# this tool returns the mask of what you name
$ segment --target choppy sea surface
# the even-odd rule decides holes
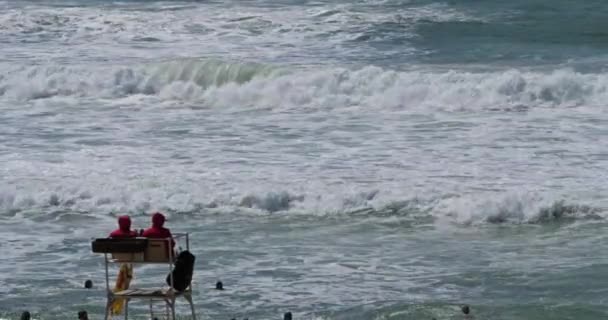
[[[21,312],[29,309],[35,319],[75,319],[77,311],[87,309],[90,319],[101,319],[106,298],[102,257],[91,252],[90,238],[105,236],[116,227],[116,216],[129,213],[137,229],[148,227],[152,211],[165,212],[172,232],[190,232],[192,251],[197,257],[194,279],[194,301],[200,319],[278,319],[288,310],[297,319],[463,319],[459,306],[469,304],[475,319],[605,319],[608,315],[608,237],[608,32],[608,7],[603,1],[393,0],[340,1],[266,0],[232,1],[148,1],[50,0],[46,1],[0,1],[0,319],[18,319]],[[135,285],[164,279],[165,271],[148,266],[135,268]],[[146,304],[133,301],[131,314],[145,319]],[[190,310],[183,302],[177,310],[184,319]],[[84,280],[93,279],[94,289],[83,289]],[[224,282],[225,291],[213,290],[216,281]]]

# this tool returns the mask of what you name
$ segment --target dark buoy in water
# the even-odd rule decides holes
[[[84,287],[87,289],[91,289],[93,286],[93,282],[90,280],[86,280],[84,284]]]
[[[216,290],[223,290],[223,283],[220,281],[219,280],[216,284]]]
[[[470,313],[470,309],[468,305],[463,305],[461,309],[464,314],[467,315]]]
[[[31,319],[31,315],[29,311],[24,311],[21,315],[20,320],[29,320]]]
[[[290,312],[286,312],[284,315],[283,320],[292,320],[292,313]]]
[[[78,319],[81,320],[88,320],[88,315],[87,311],[83,310],[82,310],[78,312]]]

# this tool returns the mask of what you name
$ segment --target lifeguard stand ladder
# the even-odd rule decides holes
[[[105,271],[105,277],[107,297],[104,320],[112,319],[111,309],[113,302],[119,299],[124,299],[124,319],[127,320],[129,315],[128,309],[130,299],[139,299],[150,300],[150,319],[155,319],[152,306],[154,301],[160,300],[165,302],[165,319],[175,320],[175,302],[178,297],[184,297],[189,303],[193,320],[196,320],[195,310],[192,298],[192,289],[191,284],[183,291],[176,291],[173,287],[172,267],[176,257],[175,253],[171,248],[171,239],[130,238],[126,239],[114,239],[103,238],[94,240],[92,244],[94,253],[104,253]],[[110,285],[109,264],[150,264],[165,265],[169,273],[170,286],[163,285],[159,287],[145,288],[138,288],[130,285],[129,289],[114,292]],[[174,240],[185,239],[186,250],[190,250],[188,233],[178,233],[174,235]],[[165,282],[165,276],[161,281]]]

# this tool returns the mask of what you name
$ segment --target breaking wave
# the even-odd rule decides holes
[[[125,213],[138,214],[156,210],[162,210],[171,214],[201,215],[212,214],[310,216],[351,219],[362,218],[400,218],[421,223],[447,222],[465,226],[484,224],[540,224],[564,221],[605,219],[607,213],[604,209],[583,204],[573,203],[562,199],[546,200],[541,197],[521,196],[513,194],[502,196],[492,196],[488,195],[476,197],[447,195],[428,198],[414,198],[398,200],[381,198],[379,190],[341,195],[336,202],[334,197],[310,194],[298,194],[286,191],[274,192],[219,195],[205,201],[195,195],[182,195],[168,194],[154,197],[149,194],[117,195],[99,195],[86,191],[67,193],[50,192],[38,193],[34,196],[5,191],[0,194],[0,215],[7,216],[26,214],[43,215],[50,212],[61,213],[114,214]]]
[[[137,95],[152,97],[165,101],[183,101],[211,107],[313,108],[335,108],[356,106],[370,108],[462,110],[523,110],[536,107],[574,107],[583,106],[603,108],[608,97],[608,75],[579,73],[569,69],[563,69],[546,72],[516,70],[479,72],[427,70],[396,71],[370,66],[357,69],[334,68],[318,69],[289,69],[254,63],[230,63],[214,60],[185,59],[174,61],[134,66],[103,68],[47,66],[35,66],[13,69],[0,78],[0,96],[10,99],[24,100],[41,99],[59,96],[109,98],[113,99]]]
[[[186,59],[132,67],[95,68],[64,66],[45,66],[23,67],[9,71],[6,77],[0,79],[0,94],[16,99],[27,100],[48,98],[56,96],[65,96],[111,98],[116,98],[139,94],[146,95],[161,95],[166,94],[177,86],[181,89],[180,97],[171,96],[175,98],[189,99],[188,90],[195,88],[202,90],[212,87],[216,87],[231,83],[241,84],[251,80],[257,76],[267,76],[276,72],[274,68],[264,65],[252,63],[226,63],[215,60],[206,60]]]

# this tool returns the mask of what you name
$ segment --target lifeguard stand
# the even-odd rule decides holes
[[[171,246],[171,239],[131,238],[126,239],[102,238],[93,240],[92,247],[93,252],[104,254],[107,300],[104,320],[112,319],[111,309],[112,303],[118,299],[124,299],[124,319],[127,320],[129,315],[129,302],[133,299],[148,300],[150,305],[150,319],[154,319],[153,306],[153,301],[165,301],[165,320],[175,320],[175,302],[178,297],[184,297],[189,303],[193,320],[196,320],[195,309],[193,304],[191,282],[184,291],[174,290],[172,268],[177,256]],[[109,270],[111,264],[130,264],[134,266],[142,264],[150,264],[163,265],[167,268],[170,286],[165,285],[165,276],[158,280],[163,282],[163,286],[144,288],[138,288],[132,285],[128,289],[116,291],[110,286],[110,274]],[[186,248],[189,252],[189,235],[185,233],[176,233],[173,240],[185,239]]]

